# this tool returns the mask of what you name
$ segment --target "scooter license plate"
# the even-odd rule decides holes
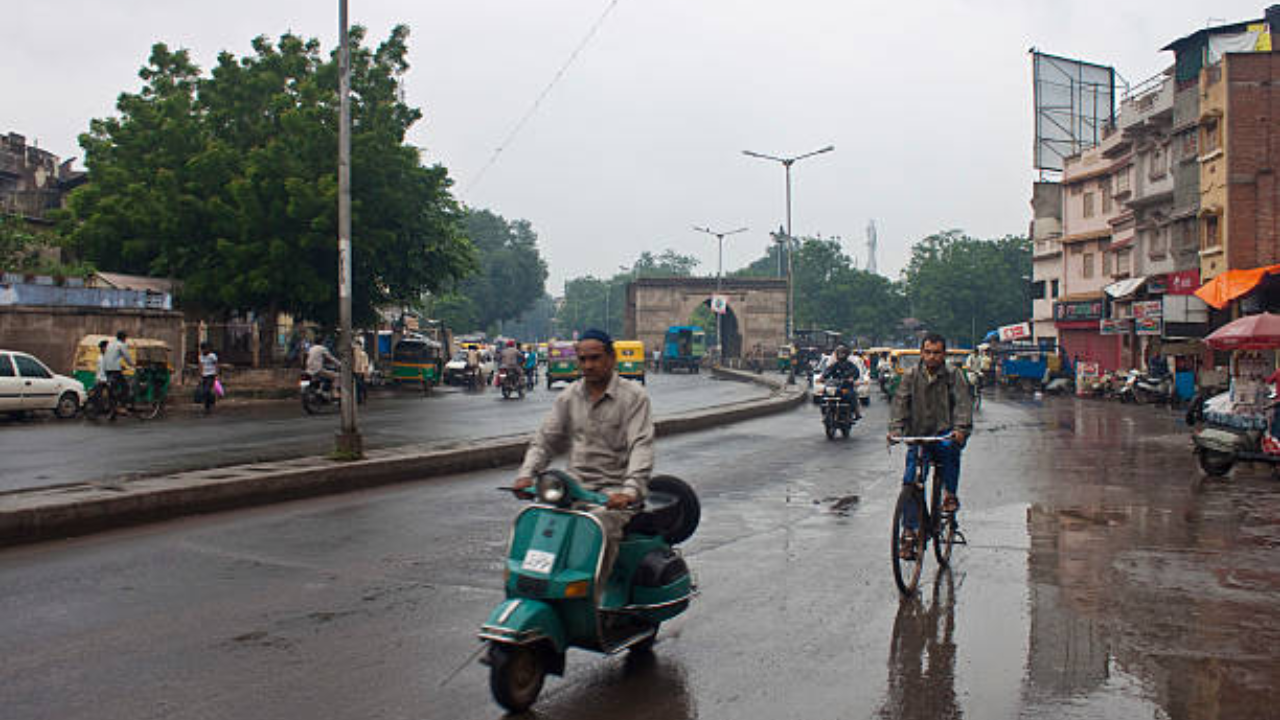
[[[529,549],[526,554],[522,563],[521,569],[526,571],[549,575],[554,565],[556,554],[534,549]]]
[[[305,389],[310,385],[309,381],[303,380],[299,382],[299,385],[301,389]]]

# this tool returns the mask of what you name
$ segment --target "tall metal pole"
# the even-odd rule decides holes
[[[356,395],[353,382],[351,256],[350,163],[350,63],[347,0],[339,0],[339,22],[340,26],[339,47],[340,83],[339,154],[338,160],[339,308],[340,327],[339,344],[341,363],[341,429],[336,438],[335,449],[337,453],[349,457],[362,457],[362,440],[357,428]]]
[[[785,248],[787,252],[787,308],[785,332],[789,343],[793,341],[794,284],[793,280],[792,245],[793,239],[791,217],[791,166],[798,160],[835,150],[834,145],[830,145],[818,150],[792,157],[785,158],[744,150],[743,154],[753,157],[775,161],[780,163],[785,167],[786,183],[786,229]],[[788,378],[788,384],[794,384],[794,359]]]
[[[743,227],[730,231],[718,232],[702,227],[694,226],[694,230],[708,234],[717,238],[718,244],[718,253],[716,283],[716,296],[720,295],[722,287],[722,273],[723,241],[726,236],[744,232],[749,228]],[[721,361],[723,361],[724,353],[724,346],[722,332],[722,313],[716,312],[716,328],[717,352]]]

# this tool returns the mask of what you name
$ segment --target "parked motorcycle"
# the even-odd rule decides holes
[[[339,389],[335,388],[331,379],[327,378],[314,378],[307,372],[301,374],[299,382],[302,407],[307,414],[316,414],[324,411],[328,406],[340,407],[341,395]]]
[[[822,418],[826,437],[833,440],[838,430],[847,439],[857,419],[854,412],[854,403],[858,401],[855,394],[853,379],[827,382],[822,388],[821,403]]]
[[[1172,376],[1167,374],[1159,377],[1152,376],[1134,369],[1129,371],[1124,377],[1124,381],[1118,392],[1119,399],[1123,402],[1133,402],[1141,404],[1158,403],[1170,403],[1173,399],[1173,383]]]
[[[504,488],[535,502],[516,516],[505,563],[505,600],[492,611],[478,635],[487,642],[491,692],[498,703],[512,713],[524,712],[536,701],[547,673],[564,674],[566,651],[572,646],[612,655],[628,649],[643,651],[651,648],[661,623],[684,612],[697,591],[684,558],[672,547],[689,538],[696,529],[701,512],[697,497],[689,485],[671,476],[653,476],[646,501],[626,529],[609,577],[602,577],[605,530],[597,518],[581,509],[582,503],[605,504],[607,497],[584,488],[571,476],[559,470],[540,474],[534,486],[523,490]]]
[[[500,388],[504,399],[509,399],[514,395],[523,401],[525,392],[525,383],[517,372],[504,368],[499,368],[497,382]]]

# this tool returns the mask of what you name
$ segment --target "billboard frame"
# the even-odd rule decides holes
[[[1116,119],[1116,71],[1112,67],[1041,52],[1033,47],[1029,52],[1032,59],[1034,126],[1033,167],[1042,172],[1061,172],[1064,168],[1064,159],[1101,143],[1106,126],[1114,126]],[[1043,90],[1047,85],[1064,89],[1057,98],[1047,97]],[[1089,81],[1086,76],[1090,73],[1095,76],[1105,75],[1105,80]],[[1049,69],[1056,71],[1058,77],[1048,78],[1042,73]],[[1062,95],[1066,95],[1065,104]]]

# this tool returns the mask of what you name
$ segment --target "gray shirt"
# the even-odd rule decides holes
[[[551,412],[533,438],[520,471],[520,477],[532,477],[547,468],[555,454],[569,452],[568,472],[581,480],[587,488],[596,491],[619,487],[637,500],[645,499],[654,460],[654,432],[649,397],[639,384],[619,378],[615,373],[603,395],[593,403],[584,380],[575,381],[556,399]]]
[[[944,364],[935,375],[929,373],[922,364],[906,371],[894,395],[889,430],[892,435],[935,436],[945,431],[957,430],[969,434],[972,430],[972,398],[967,380],[959,375],[960,370]]]

